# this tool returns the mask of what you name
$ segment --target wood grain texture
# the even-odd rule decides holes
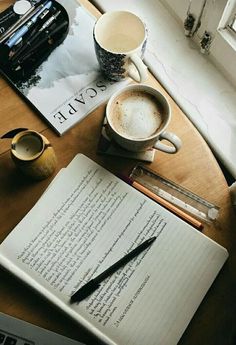
[[[173,155],[157,152],[153,163],[147,165],[152,169],[214,203],[220,207],[220,215],[216,224],[204,226],[203,233],[227,248],[230,254],[229,259],[206,296],[182,338],[179,344],[184,345],[233,345],[236,341],[235,327],[236,303],[236,220],[231,206],[228,188],[224,177],[211,151],[199,133],[154,77],[150,74],[147,84],[156,88],[165,94],[170,103],[172,111],[172,119],[168,130],[174,131],[182,140],[183,145],[180,151]],[[25,127],[39,131],[49,139],[53,146],[58,158],[58,164],[55,174],[62,168],[66,166],[77,153],[83,153],[114,173],[120,172],[128,174],[137,162],[133,160],[97,155],[96,150],[105,111],[105,104],[99,107],[62,137],[58,137],[48,126],[17,94],[5,81],[0,79],[0,107],[1,135],[12,129],[19,127]],[[100,344],[93,337],[27,287],[6,272],[0,269],[0,311],[23,319],[82,341],[89,345]],[[17,171],[10,157],[10,140],[0,140],[0,242],[4,239],[14,227],[29,211],[47,187],[53,177],[40,182],[31,181]],[[87,0],[80,1],[95,15],[100,15]],[[13,1],[0,1],[0,11],[1,11]]]

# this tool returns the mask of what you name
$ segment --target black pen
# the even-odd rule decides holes
[[[20,19],[3,34],[0,38],[0,44],[12,35],[38,12],[44,5],[48,0],[44,0],[41,4],[41,1],[40,1],[31,7]]]
[[[52,25],[52,24],[57,18],[61,12],[60,10],[53,15],[39,28],[35,34],[26,41],[22,48],[17,51],[13,56],[11,60],[14,61],[18,58],[19,59],[22,54],[27,50],[29,51],[33,44],[39,37],[42,33],[42,32]]]
[[[68,25],[68,21],[64,21],[58,25],[55,23],[52,24],[53,27],[55,24],[55,29],[53,29],[52,33],[51,31],[47,31],[41,32],[41,36],[42,36],[40,40],[37,40],[34,45],[32,45],[26,53],[16,61],[12,61],[12,65],[14,70],[17,70],[21,68],[21,64],[23,63],[33,55],[34,55],[37,50],[37,48],[41,46],[44,42],[51,40],[53,40],[53,36],[56,34],[66,26]],[[51,45],[53,44],[52,42]],[[45,32],[45,36],[44,34]]]
[[[36,21],[37,22],[40,15],[45,9],[49,9],[52,5],[52,1],[50,0],[48,1],[47,1],[33,17],[21,27],[13,33],[13,34],[4,44],[10,48],[11,48],[17,44],[29,31],[31,27],[35,25]]]
[[[156,237],[155,236],[148,239],[115,263],[103,272],[93,279],[91,280],[83,286],[71,296],[70,301],[72,303],[81,301],[87,297],[91,294],[98,288],[99,288],[101,282],[105,280],[106,278],[114,273],[120,268],[126,264],[143,251],[147,248],[155,241]]]
[[[43,1],[42,0],[33,5],[32,5],[30,9],[22,16],[6,31],[0,36],[0,43],[1,43],[12,35],[19,27],[23,25],[37,12],[40,7],[38,6],[42,6],[41,2]],[[44,0],[44,4],[47,0]]]
[[[62,10],[59,10],[49,18],[42,26],[39,30],[39,32],[42,32],[43,31],[51,25],[57,18],[60,15],[61,11]]]

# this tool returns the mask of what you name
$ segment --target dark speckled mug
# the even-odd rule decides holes
[[[145,25],[141,19],[133,13],[126,11],[115,11],[111,12],[108,12],[101,16],[95,24],[93,34],[96,54],[101,69],[104,75],[110,80],[119,81],[127,77],[130,77],[138,82],[144,82],[147,78],[147,67],[142,61],[146,45],[147,37],[147,30]]]

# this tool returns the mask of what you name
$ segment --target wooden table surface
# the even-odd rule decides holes
[[[220,214],[216,224],[212,225],[205,225],[203,233],[228,249],[230,257],[207,294],[179,343],[183,345],[232,345],[236,343],[236,256],[236,220],[231,206],[228,188],[224,177],[211,151],[199,133],[154,77],[150,74],[149,78],[146,83],[161,91],[167,96],[172,108],[172,120],[168,129],[173,131],[182,139],[183,145],[180,151],[174,155],[158,152],[156,153],[154,162],[147,165],[152,169],[214,203],[220,207]],[[55,175],[62,167],[66,166],[77,153],[81,152],[113,172],[129,173],[137,162],[133,160],[97,155],[96,150],[105,108],[105,103],[91,113],[82,121],[61,137],[57,136],[49,127],[16,93],[4,80],[0,78],[0,136],[12,129],[20,127],[24,127],[41,132],[51,141],[58,158],[58,163]],[[8,273],[0,269],[0,311],[85,342],[87,345],[98,344],[91,335],[86,332],[76,323]],[[47,187],[54,176],[40,182],[31,181],[19,173],[11,160],[9,150],[11,141],[3,138],[0,142],[0,243],[33,206]],[[0,0],[0,12],[11,4],[12,0]],[[81,2],[96,15],[100,15],[87,0]]]

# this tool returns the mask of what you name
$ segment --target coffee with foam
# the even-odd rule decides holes
[[[141,90],[132,90],[124,93],[120,95],[114,100],[113,105],[111,110],[112,114],[112,125],[115,130],[123,136],[127,138],[134,139],[143,139],[148,138],[157,133],[162,127],[164,122],[163,113],[163,109],[162,105],[158,102],[157,98],[149,93]]]

